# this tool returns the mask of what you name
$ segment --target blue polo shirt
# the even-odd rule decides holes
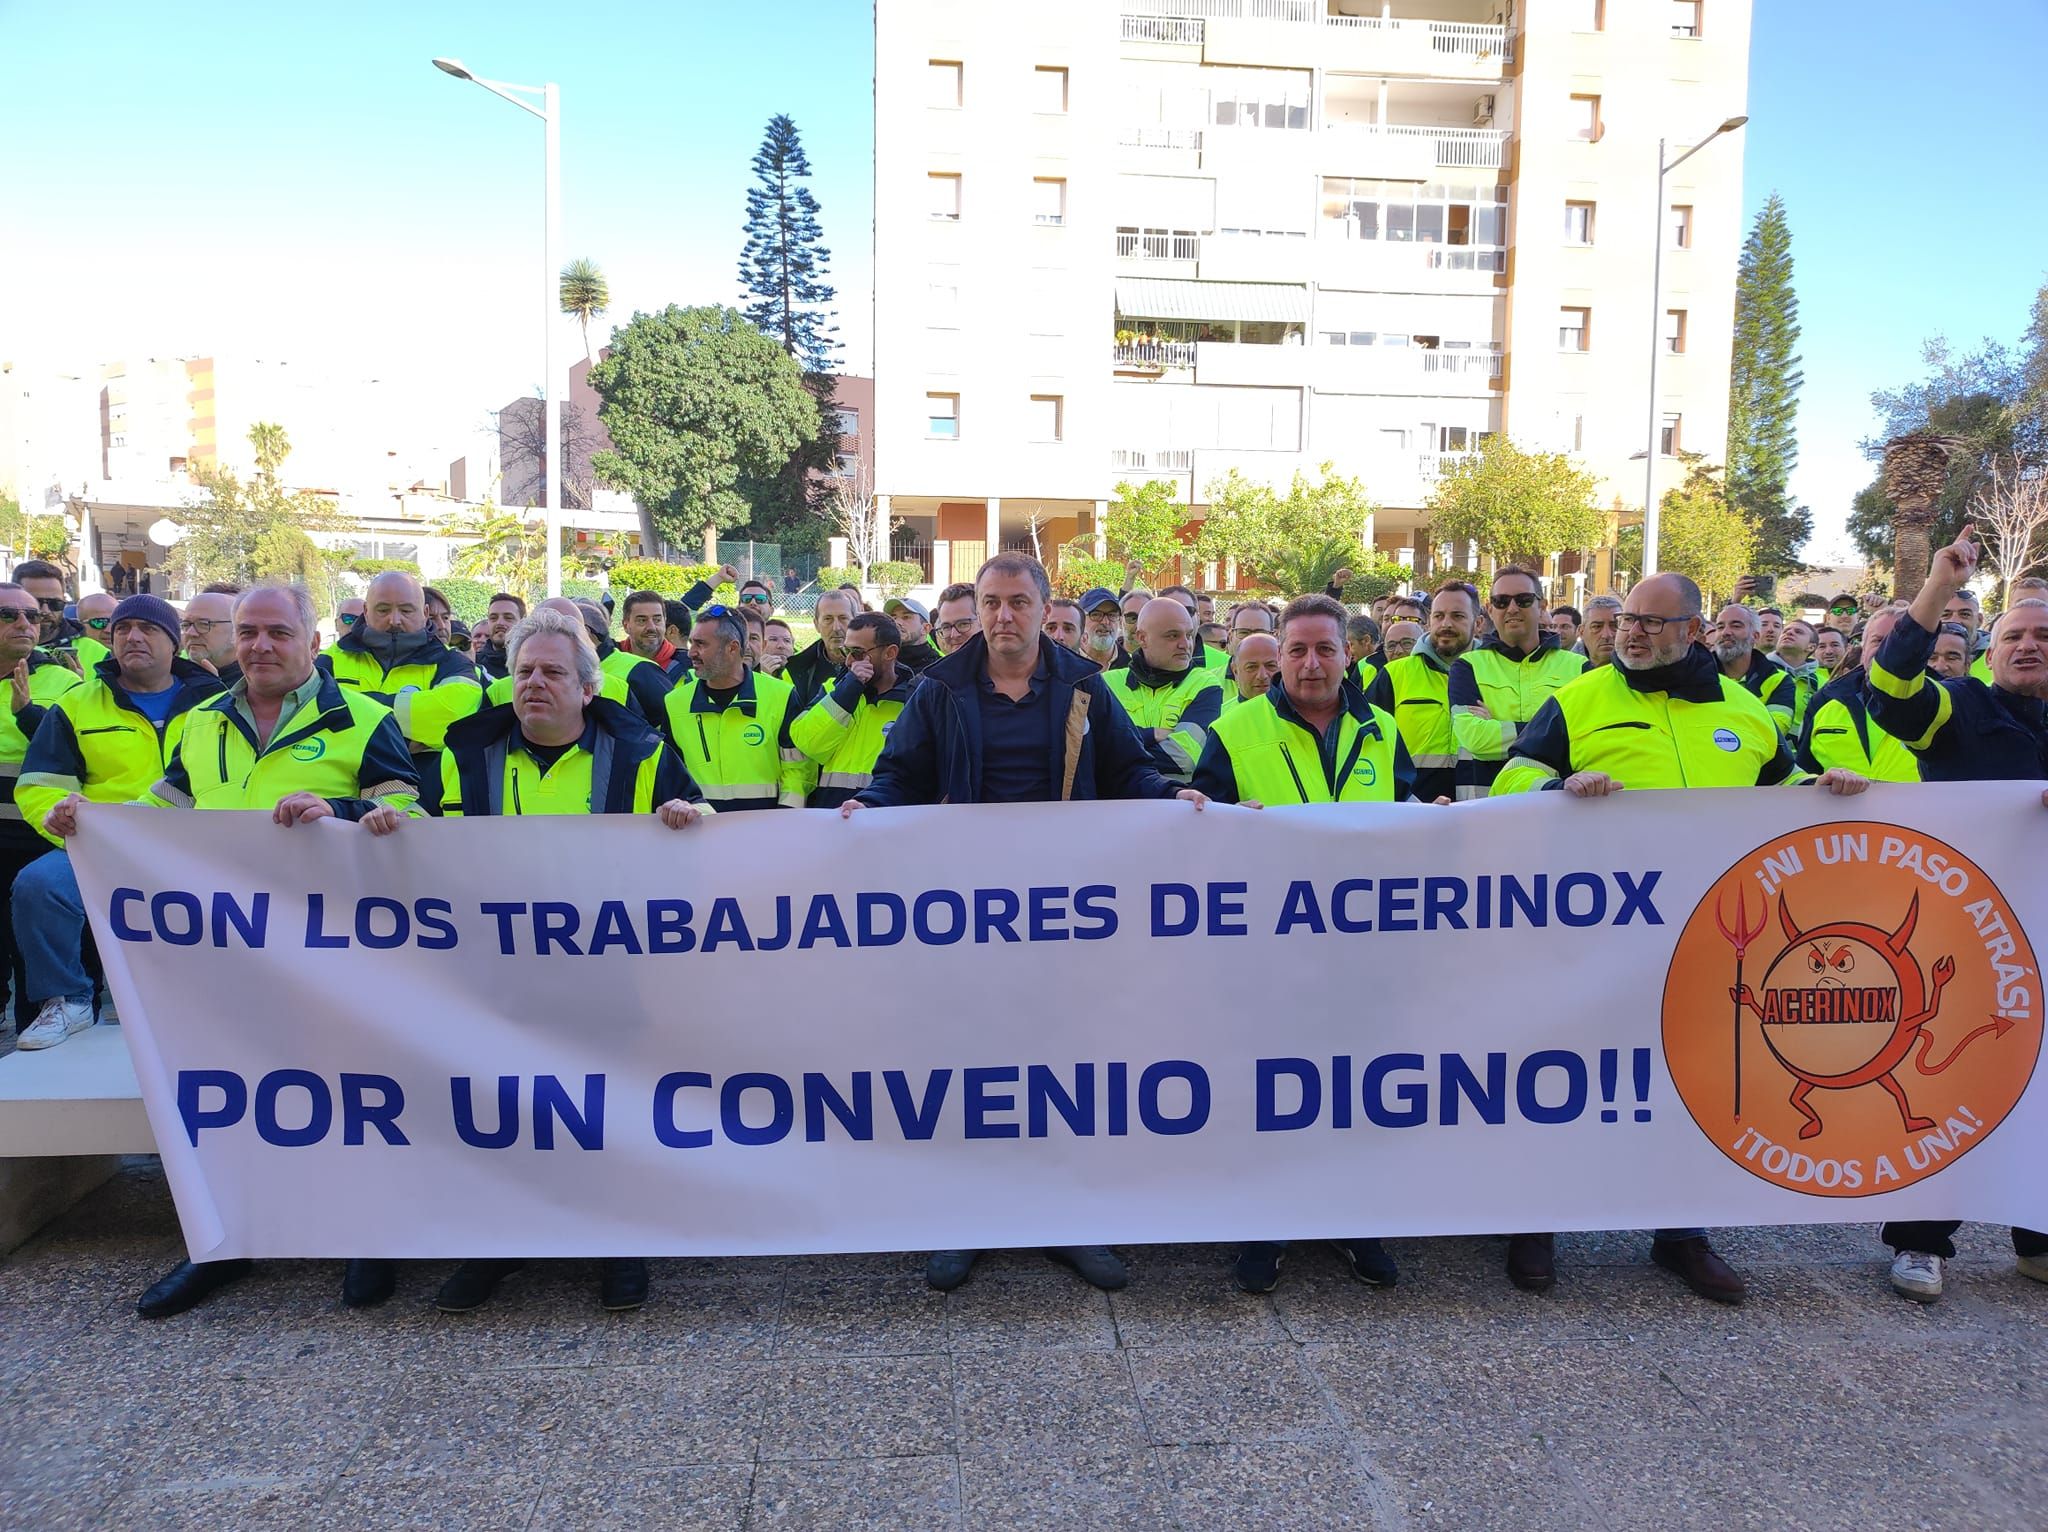
[[[975,681],[983,750],[981,801],[988,803],[1040,802],[1052,800],[1056,795],[1051,769],[1054,752],[1048,670],[1042,655],[1024,698],[1014,701],[996,691],[983,662]]]

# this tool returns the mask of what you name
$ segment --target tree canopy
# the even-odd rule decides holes
[[[751,165],[757,181],[747,192],[746,237],[739,270],[740,283],[753,300],[742,309],[748,319],[773,338],[809,373],[829,373],[838,347],[831,309],[837,291],[825,278],[831,252],[823,245],[819,203],[804,182],[812,172],[795,123],[785,114],[772,116]]]
[[[658,538],[688,542],[706,527],[731,528],[748,524],[753,509],[742,487],[744,478],[772,476],[820,432],[819,409],[795,360],[736,310],[720,306],[671,307],[655,314],[638,313],[614,334],[608,356],[591,367],[588,381],[601,399],[600,418],[615,445],[593,457],[593,469],[604,483],[633,495],[642,507],[643,539],[650,549]]]
[[[1335,474],[1332,464],[1323,463],[1316,481],[1296,471],[1285,495],[1231,471],[1207,487],[1209,512],[1194,541],[1197,557],[1220,562],[1232,559],[1259,585],[1287,595],[1321,592],[1339,570],[1350,568],[1356,578],[1377,570],[1381,561],[1364,546],[1365,527],[1376,508],[1362,480]]]
[[[1725,598],[1741,575],[1756,572],[1759,542],[1755,525],[1730,499],[1721,467],[1706,464],[1699,454],[1686,454],[1687,475],[1683,485],[1667,491],[1660,501],[1659,571],[1642,570],[1643,531],[1640,525],[1622,529],[1617,540],[1617,560],[1639,578],[1649,572],[1673,572],[1691,577],[1711,599]]]
[[[258,422],[249,432],[257,470],[247,481],[226,469],[199,469],[194,476],[203,497],[175,515],[184,530],[171,555],[184,564],[191,586],[224,581],[246,586],[262,580],[304,584],[319,607],[331,607],[333,574],[340,557],[323,549],[308,533],[337,528],[341,522],[329,503],[317,494],[286,489],[279,473],[291,450],[285,430],[274,423]]]
[[[1595,479],[1562,454],[1525,451],[1502,434],[1485,437],[1477,452],[1446,465],[1429,500],[1431,538],[1436,542],[1472,541],[1481,554],[1497,561],[1538,569],[1552,553],[1593,549],[1601,540],[1605,517],[1594,501]]]

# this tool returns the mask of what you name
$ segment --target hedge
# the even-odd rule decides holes
[[[707,564],[680,564],[651,559],[619,560],[610,570],[612,588],[619,600],[636,590],[651,590],[668,597],[680,598],[697,582],[707,580],[716,582],[718,566]]]

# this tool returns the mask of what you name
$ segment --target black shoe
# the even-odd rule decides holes
[[[1049,1247],[1044,1251],[1048,1259],[1068,1267],[1093,1287],[1106,1291],[1120,1290],[1127,1285],[1128,1277],[1124,1263],[1108,1247]]]
[[[1391,1287],[1398,1283],[1398,1267],[1379,1239],[1359,1239],[1347,1241],[1339,1240],[1329,1242],[1345,1259],[1353,1276],[1363,1284],[1378,1287]]]
[[[949,1250],[933,1252],[928,1258],[924,1274],[929,1286],[941,1292],[949,1292],[961,1286],[968,1278],[981,1252],[973,1250]]]
[[[477,1259],[463,1261],[440,1287],[435,1300],[436,1308],[445,1314],[474,1311],[488,1303],[502,1280],[523,1265],[523,1261],[498,1259]]]
[[[165,1318],[190,1310],[217,1290],[238,1280],[251,1270],[253,1263],[248,1258],[200,1263],[183,1260],[142,1295],[137,1304],[137,1313],[144,1318]]]
[[[1233,1265],[1233,1276],[1241,1290],[1250,1294],[1260,1295],[1272,1292],[1277,1284],[1280,1266],[1286,1247],[1278,1242],[1256,1242],[1242,1246]]]
[[[378,1306],[389,1300],[395,1291],[396,1262],[391,1259],[351,1259],[346,1263],[342,1287],[342,1301],[346,1307],[361,1308]]]
[[[649,1289],[648,1267],[643,1258],[613,1258],[602,1261],[600,1277],[600,1303],[605,1310],[615,1312],[636,1309],[646,1302]]]
[[[1509,1237],[1506,1260],[1506,1271],[1511,1282],[1519,1289],[1532,1292],[1546,1292],[1555,1285],[1554,1251],[1554,1234],[1517,1234]]]

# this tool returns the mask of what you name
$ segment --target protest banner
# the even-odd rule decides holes
[[[734,1254],[1966,1217],[2048,1226],[2048,1104],[2033,1083],[2043,1024],[2035,939],[2048,932],[2047,819],[2036,784],[1878,787],[1854,799],[1793,788],[1256,811],[1163,802],[728,815],[679,832],[629,817],[414,822],[385,840],[334,821],[285,830],[264,815],[88,807],[72,852],[190,1247],[197,1257]]]

